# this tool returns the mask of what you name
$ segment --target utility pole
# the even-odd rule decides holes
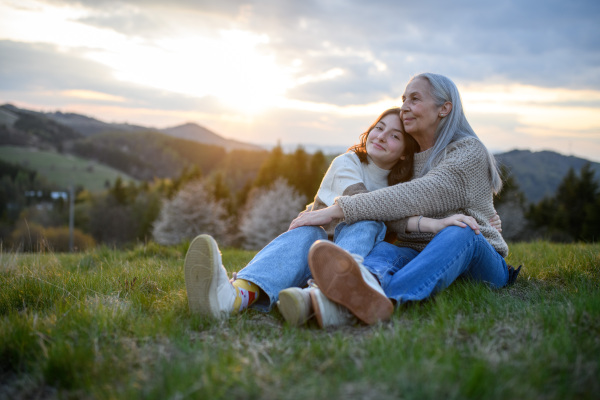
[[[72,184],[69,188],[69,251],[73,253],[74,247],[74,188]]]

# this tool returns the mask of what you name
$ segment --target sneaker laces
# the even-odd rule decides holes
[[[365,258],[357,254],[351,254],[351,255],[356,262],[361,265],[363,266],[364,259]]]
[[[315,279],[311,278],[307,280],[307,286],[310,288],[318,288],[318,286],[314,280]]]
[[[232,278],[229,280],[231,284],[232,283],[236,280],[237,280],[237,272],[233,272],[232,274]]]
[[[381,283],[378,277],[366,267],[365,267],[363,263],[364,261],[364,257],[357,254],[353,254],[351,253],[352,258],[355,260],[360,267],[371,274],[375,279],[379,286],[380,285],[381,287]]]

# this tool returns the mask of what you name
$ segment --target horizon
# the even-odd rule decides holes
[[[196,122],[191,121],[188,121],[175,125],[160,128],[152,126],[138,125],[129,125],[152,130],[160,131],[190,125],[195,125],[227,140],[233,140],[257,146],[269,151],[280,145],[285,153],[292,153],[301,146],[307,153],[313,153],[319,150],[328,155],[341,154],[349,149],[341,145],[321,145],[317,143],[281,143],[277,142],[272,144],[266,143],[254,143],[241,141],[238,139],[227,138],[217,132],[211,130]],[[566,157],[573,157],[585,160],[593,163],[600,164],[600,161],[596,161],[588,158],[562,152],[551,149],[544,149],[534,150],[514,147],[516,148],[501,150],[488,149],[494,156],[517,151],[527,151],[532,153],[551,152]],[[52,113],[72,114],[96,120],[103,123],[114,124],[126,124],[121,122],[109,122],[87,115],[75,113],[64,112],[60,110],[53,110],[46,113]],[[5,103],[0,106],[11,105],[16,107],[16,105],[9,103]],[[27,110],[29,111],[46,112],[35,110]],[[128,134],[126,131],[122,134]]]
[[[533,151],[549,151],[600,162],[600,8],[594,0],[546,1],[542,10],[535,0],[487,0],[468,5],[459,2],[451,7],[434,0],[405,4],[377,0],[367,5],[356,1],[301,3],[285,1],[229,0],[196,6],[185,0],[174,0],[167,5],[151,0],[132,1],[52,0],[9,0],[0,5],[0,102],[35,111],[76,113],[110,123],[149,126],[157,130],[193,122],[226,138],[258,145],[272,143],[349,147],[384,109],[399,105],[408,78],[426,70],[447,75],[459,88],[468,120],[484,144],[495,154],[517,148]]]

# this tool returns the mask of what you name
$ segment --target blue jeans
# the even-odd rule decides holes
[[[308,263],[308,253],[311,246],[316,240],[327,240],[327,234],[323,228],[316,226],[304,226],[284,233],[277,237],[259,252],[255,256],[245,268],[238,272],[237,277],[251,282],[262,288],[258,301],[251,306],[265,312],[270,311],[278,299],[279,292],[290,287],[304,287],[311,275]],[[385,223],[373,221],[360,221],[350,225],[343,223],[338,224],[335,231],[334,242],[349,252],[365,257],[379,241],[383,241],[386,231]]]
[[[386,242],[379,243],[365,259],[364,264],[379,280],[387,296],[396,301],[398,305],[406,302],[423,300],[446,288],[460,276],[487,283],[491,288],[499,288],[505,286],[508,280],[508,269],[504,259],[487,241],[481,234],[477,235],[468,227],[450,226],[439,232],[421,253],[409,248],[395,246]]]

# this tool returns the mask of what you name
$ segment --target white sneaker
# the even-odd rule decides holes
[[[312,317],[313,313],[312,305],[310,295],[309,293],[314,289],[314,285],[310,279],[309,282],[309,286],[305,288],[292,287],[285,289],[279,292],[279,299],[276,305],[287,323],[293,326],[299,326],[307,322]]]
[[[345,307],[330,300],[317,288],[310,291],[310,298],[311,298],[314,311],[319,327],[324,328],[355,324],[357,321],[356,317]]]
[[[232,313],[237,291],[228,279],[227,272],[222,265],[220,252],[216,242],[210,235],[198,235],[191,243],[187,252],[184,265],[185,280],[189,307],[191,312],[219,319],[224,318]]]
[[[373,324],[379,321],[389,320],[394,310],[392,302],[388,299],[377,280],[362,264],[362,258],[358,256],[358,261],[348,252],[329,241],[317,241],[311,247],[309,253],[309,266],[313,276],[319,288],[327,298],[349,309],[354,315],[367,324]]]

